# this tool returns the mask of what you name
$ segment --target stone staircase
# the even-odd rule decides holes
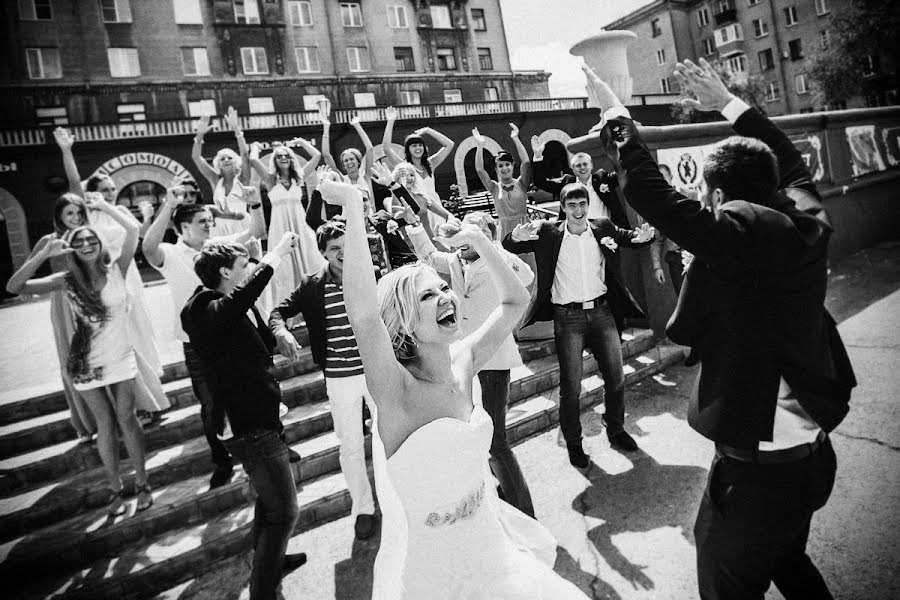
[[[167,365],[163,382],[172,405],[161,424],[146,431],[148,471],[155,501],[149,510],[135,514],[133,498],[123,517],[109,518],[106,513],[107,487],[95,446],[78,444],[61,391],[0,406],[0,578],[5,582],[6,596],[20,598],[148,598],[194,576],[212,562],[247,550],[253,514],[252,492],[245,474],[238,466],[232,482],[215,490],[207,489],[212,467],[196,401],[183,363]],[[293,466],[300,507],[297,533],[350,513],[350,499],[339,468],[338,447],[322,377],[307,350],[293,364],[278,355],[274,365],[289,413],[282,418],[286,440],[304,459]],[[512,443],[550,428],[558,421],[558,368],[553,340],[520,342],[519,346],[525,365],[513,371],[506,431]],[[634,329],[623,333],[626,385],[651,375],[682,358],[681,348],[656,344],[651,331]],[[602,385],[594,359],[586,357],[581,402],[583,408],[602,402]],[[133,489],[134,479],[127,460],[122,463],[126,488]],[[293,332],[302,346],[306,347],[306,330],[300,327]]]

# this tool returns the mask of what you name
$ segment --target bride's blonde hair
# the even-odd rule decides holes
[[[421,318],[417,296],[416,282],[421,274],[430,271],[437,274],[433,267],[420,263],[401,266],[381,278],[378,284],[378,299],[381,316],[390,336],[395,355],[398,361],[405,364],[416,357],[416,346],[412,333],[418,325]]]

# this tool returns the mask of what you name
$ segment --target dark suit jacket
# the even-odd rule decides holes
[[[650,152],[628,118],[610,120],[610,127],[624,136],[618,147],[625,172],[625,197],[634,209],[664,234],[696,256],[686,276],[678,304],[667,328],[670,339],[689,346],[702,365],[689,410],[689,422],[699,433],[721,444],[755,449],[760,441],[771,441],[780,379],[783,375],[806,412],[827,432],[834,428],[845,415],[855,378],[835,324],[825,308],[827,244],[832,230],[818,200],[817,192],[799,152],[776,126],[752,108],[735,123],[737,133],[764,141],[778,157],[782,190],[765,206],[740,200],[729,201],[713,212],[680,194],[665,182]]]
[[[626,211],[616,192],[619,186],[618,178],[616,172],[608,172],[601,168],[593,173],[591,179],[591,184],[595,192],[609,211],[610,218],[616,226],[626,229],[632,228],[628,220]],[[564,186],[578,181],[574,175],[566,174],[559,182],[548,179],[546,175],[545,160],[532,162],[534,174],[534,182],[537,187],[548,192],[558,196]],[[558,217],[558,221],[565,221],[565,215],[561,206]],[[607,185],[607,191],[601,191],[601,185]]]
[[[181,311],[182,326],[207,370],[215,404],[223,406],[235,435],[242,435],[259,429],[280,431],[279,406],[281,396],[278,382],[270,371],[275,340],[253,305],[272,277],[273,268],[261,262],[245,282],[227,295],[200,286]],[[249,310],[253,311],[259,326],[247,316]]]
[[[324,298],[326,280],[332,280],[327,266],[316,273],[304,276],[295,290],[270,313],[269,326],[273,334],[285,329],[285,321],[299,313],[303,313],[309,335],[311,352],[314,362],[324,370],[326,358],[326,319]]]
[[[551,293],[566,223],[552,223],[545,220],[537,232],[539,239],[521,242],[513,241],[511,231],[503,238],[502,246],[509,251],[518,254],[534,252],[537,267],[537,295],[533,313],[527,325],[537,321],[553,320]],[[600,218],[589,224],[605,260],[605,283],[607,287],[606,298],[619,330],[623,331],[625,318],[642,318],[644,314],[626,287],[621,273],[621,269],[615,253],[600,243],[601,238],[608,236],[613,238],[620,247],[636,247],[633,241],[634,232],[618,227],[608,218]]]

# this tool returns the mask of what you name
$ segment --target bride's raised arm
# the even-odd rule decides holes
[[[347,224],[344,242],[343,279],[343,291],[346,310],[358,347],[363,364],[368,390],[379,409],[388,401],[402,399],[409,374],[396,359],[390,337],[380,314],[375,276],[365,231],[362,195],[356,187],[342,182],[326,180],[319,185],[319,191],[327,202],[343,206],[343,212]]]
[[[472,362],[472,373],[477,373],[496,352],[520,321],[529,303],[529,294],[519,278],[506,261],[495,244],[491,242],[477,226],[465,223],[458,233],[441,241],[449,247],[457,248],[466,245],[472,246],[485,261],[498,295],[499,305],[481,326],[458,343],[454,349],[457,359],[463,358],[462,352],[470,353]]]

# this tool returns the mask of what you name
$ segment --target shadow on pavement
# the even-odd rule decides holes
[[[380,544],[381,534],[381,521],[379,517],[378,533],[370,539],[362,541],[354,540],[349,557],[335,564],[334,568],[335,600],[354,600],[358,598],[371,598],[372,593],[374,561]]]
[[[829,278],[825,305],[836,321],[840,323],[894,292],[900,287],[900,240],[895,240],[856,252],[833,265]]]

